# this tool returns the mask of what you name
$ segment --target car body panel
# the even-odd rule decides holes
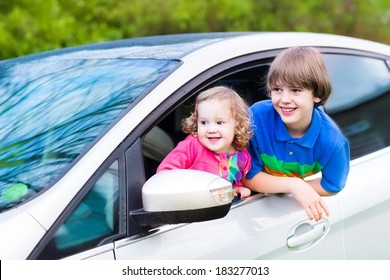
[[[337,196],[327,198],[330,207],[333,211],[329,219],[332,225],[326,239],[319,243],[302,250],[290,250],[287,246],[288,231],[297,224],[306,223],[312,224],[293,197],[286,195],[273,195],[271,196],[262,196],[256,199],[234,206],[227,216],[219,220],[169,227],[145,237],[116,241],[115,252],[118,259],[254,259],[263,259],[314,258],[324,259],[328,258],[343,259],[344,257],[342,236],[339,234],[342,223],[342,214],[339,200]]]
[[[115,260],[114,248],[114,244],[110,242],[110,244],[103,245],[93,249],[74,255],[64,258],[62,259],[65,260]]]
[[[344,232],[346,259],[390,259],[390,242],[388,238],[390,212],[390,191],[388,178],[378,174],[386,174],[390,160],[390,148],[386,148],[373,154],[361,158],[352,162],[352,166],[345,191],[341,192],[339,195],[343,203],[344,218]]]
[[[42,226],[27,212],[20,211],[16,210],[17,211],[1,214],[1,226],[0,253],[0,259],[8,259],[13,260],[22,259],[26,259],[30,253],[38,243],[46,232]],[[10,244],[13,240],[17,240],[17,250],[11,248],[15,248],[15,244]]]

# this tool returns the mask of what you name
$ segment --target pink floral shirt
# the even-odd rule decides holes
[[[233,186],[242,186],[241,179],[245,177],[251,166],[250,155],[246,149],[244,150],[229,154],[230,153],[216,153],[204,147],[196,136],[190,135],[187,138],[180,142],[164,159],[158,167],[157,172],[174,169],[191,169],[209,172],[220,176],[232,182]]]

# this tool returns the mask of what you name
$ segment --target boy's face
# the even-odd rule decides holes
[[[298,138],[302,137],[310,126],[314,104],[320,102],[320,98],[314,97],[312,89],[298,88],[293,88],[281,85],[276,85],[271,91],[272,102],[274,107],[287,127],[289,132],[293,137]]]
[[[216,99],[211,99],[199,103],[197,108],[198,112],[198,120],[197,124],[198,130],[198,137],[201,143],[208,149],[217,153],[236,152],[232,144],[234,139],[235,127],[235,121],[231,115],[229,102]]]

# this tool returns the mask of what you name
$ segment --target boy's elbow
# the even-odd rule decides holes
[[[243,177],[245,178],[242,178],[241,182],[244,187],[249,187],[251,184],[252,179],[246,178],[248,177]]]

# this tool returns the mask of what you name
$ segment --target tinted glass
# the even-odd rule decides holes
[[[344,134],[350,140],[351,158],[353,159],[377,151],[390,145],[390,115],[388,109],[390,105],[390,70],[384,61],[379,59],[367,57],[347,55],[329,55],[324,55],[332,81],[333,90],[330,101],[325,105],[327,111],[340,127]]]
[[[390,90],[390,71],[384,60],[367,57],[348,55],[334,55],[324,54],[324,58],[327,66],[332,83],[332,94],[325,107],[328,113],[336,113],[356,106],[382,95]]]
[[[119,190],[119,184],[118,163],[116,160],[96,183],[81,202],[63,224],[59,228],[52,239],[38,258],[45,259],[59,259],[94,247],[100,243],[104,238],[118,233],[119,224],[119,198],[118,194]]]
[[[164,60],[107,59],[95,60],[83,60],[42,60],[21,64],[1,64],[0,69],[0,191],[0,211],[15,206],[39,191],[51,186],[64,172],[76,157],[86,149],[131,103],[169,71],[177,65],[178,61]]]

